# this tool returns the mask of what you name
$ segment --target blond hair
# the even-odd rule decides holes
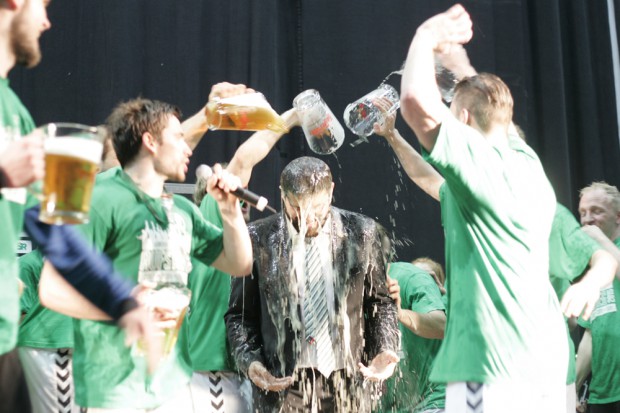
[[[435,280],[442,293],[445,294],[445,290],[444,286],[445,282],[445,273],[441,264],[427,257],[420,257],[411,262],[413,265],[420,264],[425,264],[429,266],[435,275],[431,274]]]
[[[454,99],[453,101],[459,109],[465,109],[470,112],[483,132],[489,132],[491,128],[494,124],[505,125],[509,125],[512,120],[513,112],[513,99],[510,91],[508,87],[498,76],[487,73],[480,73],[480,74],[462,79],[456,86]]]
[[[594,190],[600,190],[604,192],[609,200],[615,212],[620,212],[620,193],[617,187],[609,184],[603,181],[592,182],[589,186],[584,187],[580,192],[580,198],[582,198],[585,194]]]

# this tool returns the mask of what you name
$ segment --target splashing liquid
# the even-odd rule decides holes
[[[280,252],[280,261],[277,266],[285,265],[288,270],[288,283],[277,283],[283,291],[269,292],[270,296],[282,298],[267,303],[269,314],[276,326],[284,326],[277,331],[277,355],[280,360],[281,368],[280,375],[284,377],[286,368],[284,352],[287,324],[295,333],[293,346],[296,353],[306,346],[302,341],[304,336],[303,317],[300,310],[303,302],[305,271],[305,253],[307,236],[316,231],[316,225],[326,214],[332,216],[332,220],[324,221],[318,226],[328,234],[325,239],[330,245],[321,245],[331,253],[333,281],[333,299],[330,305],[332,327],[337,333],[333,334],[337,371],[331,375],[335,385],[335,412],[370,412],[373,401],[370,395],[377,392],[376,383],[363,383],[357,364],[361,361],[352,350],[352,339],[355,334],[357,342],[364,342],[364,308],[357,301],[350,298],[368,293],[357,289],[361,284],[354,285],[349,278],[351,269],[362,276],[376,269],[373,252],[381,251],[381,243],[376,234],[377,228],[371,220],[364,221],[358,229],[359,235],[355,242],[350,242],[335,223],[330,208],[323,214],[317,211],[316,196],[303,196],[294,200],[297,206],[298,220],[295,226],[299,231],[291,233],[283,227],[278,229],[278,236],[285,237],[290,248]],[[308,377],[305,372],[313,370],[297,370],[293,374],[300,383],[309,411],[316,411],[320,406],[320,400],[312,399],[316,393],[312,391],[318,372],[314,372],[313,377]],[[349,318],[349,306],[356,302],[354,313],[355,321]],[[343,222],[351,220],[350,213],[341,210]],[[369,283],[365,283],[363,288],[372,290],[376,287]],[[346,263],[346,273],[341,274],[342,262]],[[376,307],[368,317],[375,317]],[[321,228],[328,224],[329,228]]]
[[[401,67],[401,69],[394,71],[387,75],[380,84],[379,86],[380,86],[386,83],[392,75],[396,74],[398,75],[402,75],[404,70],[404,64],[403,62],[403,67]]]

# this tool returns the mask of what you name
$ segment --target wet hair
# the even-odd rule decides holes
[[[435,281],[440,289],[442,289],[445,283],[445,273],[441,264],[427,257],[420,257],[411,262],[413,265],[420,264],[425,264],[429,266],[435,274]]]
[[[296,196],[303,196],[315,194],[330,190],[332,183],[332,175],[329,167],[326,163],[319,159],[311,157],[300,157],[290,162],[284,169],[280,178],[280,186],[283,194],[292,194]]]
[[[144,133],[149,132],[158,139],[161,137],[161,133],[167,125],[168,120],[171,115],[180,118],[181,114],[180,110],[174,106],[160,101],[139,98],[121,103],[112,111],[106,122],[108,131],[112,136],[113,144],[118,160],[123,168],[136,157],[142,146],[142,137]]]
[[[497,76],[489,73],[480,73],[480,74],[462,79],[456,86],[453,102],[456,104],[458,109],[467,109],[472,115],[483,132],[488,132],[493,124],[509,125],[512,119],[513,113],[513,99],[510,91],[506,84]]]
[[[581,199],[585,194],[594,190],[601,190],[605,193],[616,213],[620,211],[620,193],[617,187],[606,183],[607,182],[600,181],[598,182],[594,182],[588,186],[581,189],[580,194]]]

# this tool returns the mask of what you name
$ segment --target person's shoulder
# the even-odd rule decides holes
[[[341,209],[333,206],[331,207],[333,215],[339,216],[343,221],[357,224],[362,225],[368,225],[373,226],[380,227],[379,223],[373,219],[363,214],[347,210]]]
[[[98,174],[96,177],[93,196],[113,197],[131,192],[122,184],[122,169],[119,167],[114,167]]]
[[[270,228],[275,225],[279,222],[281,218],[281,214],[277,213],[261,219],[256,220],[248,224],[248,229],[251,236],[253,233],[258,234],[263,233],[265,230]]]
[[[429,282],[435,283],[433,277],[427,272],[411,263],[405,262],[394,262],[390,264],[388,275],[391,277],[398,279],[400,284],[411,283],[416,282],[420,283]]]
[[[136,196],[122,183],[121,173],[123,171],[119,168],[112,168],[97,176],[91,199],[91,210],[98,211],[102,211],[108,209],[126,208],[131,199]]]
[[[195,204],[185,197],[181,195],[176,194],[172,194],[172,197],[175,205],[182,208],[186,209],[190,209],[193,211],[199,212],[198,208]]]
[[[373,219],[363,214],[351,211],[341,209],[332,206],[332,218],[341,222],[343,227],[348,229],[353,230],[357,233],[364,233],[370,235],[379,233],[382,237],[386,232],[382,225]]]

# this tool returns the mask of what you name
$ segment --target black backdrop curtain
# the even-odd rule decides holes
[[[376,87],[388,73],[401,67],[416,27],[430,16],[451,6],[450,1],[400,0],[380,1],[286,0],[54,0],[48,9],[53,28],[42,36],[43,62],[34,70],[15,69],[10,80],[39,125],[51,121],[70,121],[91,124],[101,123],[116,103],[139,95],[175,103],[189,116],[204,105],[212,84],[222,80],[249,85],[262,92],[279,113],[291,107],[293,98],[303,89],[316,88],[340,121],[346,105]],[[466,47],[476,69],[496,73],[509,84],[515,99],[515,122],[525,130],[529,142],[541,157],[559,200],[575,212],[579,189],[597,179],[620,185],[620,155],[607,1],[578,0],[476,0],[463,2],[474,20],[474,38]],[[346,141],[334,156],[322,157],[333,169],[336,186],[335,205],[374,217],[392,232],[397,242],[398,259],[408,260],[425,255],[443,261],[443,238],[438,205],[409,181],[385,143],[376,136],[354,149],[347,144],[356,138],[346,129]],[[292,158],[311,153],[299,128],[283,139],[265,161],[255,168],[250,188],[266,196],[273,205],[279,206],[278,176],[282,169]],[[197,164],[228,160],[249,133],[210,131],[194,152],[188,182],[194,182],[193,172]],[[396,124],[403,135],[417,147],[416,139],[400,118]],[[393,76],[388,82],[399,88],[400,76]],[[620,14],[620,1],[615,1],[615,16]]]

